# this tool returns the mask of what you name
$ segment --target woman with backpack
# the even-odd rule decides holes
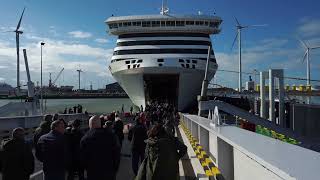
[[[148,138],[146,141],[146,145],[145,158],[141,165],[139,169],[138,174],[134,180],[179,180],[179,166],[178,162],[180,158],[181,158],[185,155],[187,151],[187,147],[180,141],[175,137],[167,133],[162,125],[158,124],[153,127],[148,133]]]

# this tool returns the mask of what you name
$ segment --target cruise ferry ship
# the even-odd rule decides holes
[[[166,101],[175,105],[179,111],[186,110],[196,99],[197,95],[200,95],[202,81],[204,77],[207,57],[209,57],[208,81],[212,79],[218,67],[212,48],[209,56],[209,46],[213,46],[209,35],[218,34],[220,31],[220,26],[222,19],[214,15],[178,15],[169,14],[167,8],[162,8],[160,15],[143,15],[110,17],[104,22],[107,24],[109,33],[118,37],[116,46],[114,50],[109,69],[113,76],[119,83],[126,92],[134,104],[139,107],[147,104],[154,100]]]

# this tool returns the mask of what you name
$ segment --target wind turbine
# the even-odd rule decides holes
[[[15,30],[13,31],[4,31],[7,32],[15,32],[16,34],[16,42],[17,58],[17,93],[19,96],[20,92],[20,63],[19,58],[20,60],[19,51],[19,40],[20,34],[23,34],[23,31],[20,30],[20,27],[23,16],[24,15],[25,7],[24,7],[23,11],[20,17],[19,21]]]
[[[238,91],[241,92],[242,90],[242,70],[241,53],[241,30],[245,28],[254,27],[260,27],[267,26],[267,24],[257,25],[246,25],[244,26],[240,24],[236,17],[235,17],[237,32],[237,33],[233,42],[231,49],[233,48],[235,43],[237,39],[238,38],[239,58],[239,74]]]
[[[307,85],[311,85],[310,80],[310,73],[311,75],[310,68],[310,54],[309,56],[310,50],[311,50],[320,48],[320,46],[316,46],[312,47],[308,46],[305,42],[300,39],[298,39],[302,45],[306,50],[302,60],[302,62],[304,62],[307,56]]]

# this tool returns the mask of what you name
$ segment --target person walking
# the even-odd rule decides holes
[[[140,119],[138,115],[136,118],[136,124],[131,128],[130,129],[128,135],[128,140],[131,141],[132,162],[132,168],[135,175],[137,175],[138,170],[139,166],[139,162],[142,162],[144,158],[145,152],[145,145],[146,145],[144,141],[145,140],[147,139],[147,130],[143,124],[142,124]]]
[[[89,119],[89,126],[90,130],[84,135],[80,142],[80,151],[81,163],[84,168],[87,172],[87,180],[115,180],[120,161],[120,146],[117,138],[115,134],[110,131],[101,128],[101,121],[98,116],[94,116]]]
[[[24,136],[24,129],[19,127],[20,128],[15,128],[12,133],[12,139],[8,141],[6,141],[2,147],[1,156],[1,163],[2,169],[1,167],[2,175],[2,180],[29,180],[29,176],[33,173],[34,169],[34,157],[32,153],[31,148],[25,141]]]
[[[123,134],[124,125],[121,119],[117,113],[115,116],[114,128],[113,126],[114,132],[117,136],[119,140],[120,146],[121,147],[122,147],[122,143],[124,138],[124,132]]]
[[[131,106],[130,109],[130,115],[133,115],[133,106]]]
[[[70,133],[67,134],[68,149],[71,161],[71,163],[68,169],[68,180],[74,180],[75,174],[77,174],[79,178],[79,180],[84,180],[84,171],[80,164],[80,141],[83,136],[83,134],[80,130],[80,126],[81,124],[79,119],[75,119],[71,124],[71,128]]]
[[[51,123],[51,131],[47,134],[41,136],[37,144],[38,149],[38,153],[36,155],[37,159],[43,163],[43,169],[45,177],[45,180],[65,180],[65,173],[70,162],[68,158],[68,153],[66,141],[64,134],[65,129],[63,121],[57,120]]]
[[[45,114],[43,121],[41,121],[39,126],[35,131],[33,138],[33,142],[35,146],[36,145],[38,141],[41,136],[50,132],[50,124],[51,126],[53,116],[49,114],[47,114],[46,116]]]
[[[141,165],[139,169],[138,175],[137,175],[135,180],[162,180],[166,179],[171,180],[179,180],[179,166],[178,162],[180,158],[181,158],[185,155],[187,151],[187,147],[180,141],[177,138],[167,134],[165,130],[161,124],[157,124],[148,132],[148,136],[146,148],[146,157]]]

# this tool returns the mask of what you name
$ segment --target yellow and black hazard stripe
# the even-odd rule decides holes
[[[187,136],[188,139],[192,147],[204,170],[206,175],[210,178],[210,177],[214,177],[217,180],[224,180],[224,179],[220,171],[219,170],[212,161],[211,159],[203,149],[203,147],[198,143],[197,139],[194,138],[190,132],[182,122],[181,125],[181,126]]]

